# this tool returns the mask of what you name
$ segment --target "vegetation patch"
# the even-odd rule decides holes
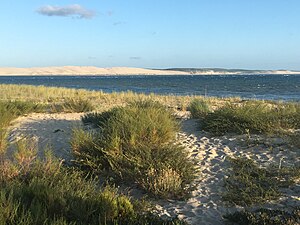
[[[300,129],[300,104],[295,103],[281,104],[269,104],[258,101],[248,101],[240,104],[228,104],[213,112],[207,114],[201,122],[203,129],[217,135],[223,135],[227,133],[234,133],[243,134],[247,133],[264,134],[274,134],[282,132],[288,129]]]
[[[0,103],[0,126],[3,127],[8,126],[11,121],[19,116],[30,113],[35,112],[40,112],[44,110],[45,109],[42,105],[30,102],[14,101],[3,101],[1,102]]]
[[[100,114],[97,113],[89,114],[83,117],[83,122],[90,123],[99,128],[94,132],[85,132],[81,130],[75,131],[72,142],[73,150],[77,164],[94,172],[99,173],[104,170],[113,173],[113,176],[126,182],[135,183],[140,187],[156,196],[168,198],[181,198],[187,195],[190,191],[190,185],[194,178],[195,169],[193,163],[188,160],[187,155],[181,146],[175,144],[175,137],[176,133],[179,129],[179,125],[175,119],[165,107],[155,102],[145,101],[132,103],[125,107],[118,107]]]
[[[138,94],[131,91],[121,92],[105,93],[101,91],[91,91],[83,89],[66,88],[58,87],[35,86],[31,85],[0,84],[0,100],[12,100],[36,102],[44,104],[63,103],[67,99],[81,99],[91,101],[97,110],[103,110],[103,108],[110,109],[117,106],[123,106],[132,101],[156,101],[169,107],[175,109],[185,110],[190,103],[196,97],[190,96],[160,95],[154,94],[146,95],[148,94]],[[205,100],[209,100],[210,104],[216,106],[223,105],[227,102],[240,102],[241,98],[226,98],[206,97]],[[202,99],[203,97],[197,95],[197,99]]]
[[[95,108],[89,100],[80,98],[68,98],[64,100],[64,102],[59,104],[55,103],[50,105],[50,111],[58,113],[59,112],[65,112],[70,113],[74,112],[76,113],[85,112],[89,112],[94,110]]]
[[[289,136],[290,140],[290,144],[294,147],[300,149],[300,134],[299,132],[294,134],[293,134]]]
[[[207,102],[202,99],[194,99],[190,104],[188,108],[188,109],[191,113],[191,117],[197,119],[204,119],[211,111],[211,110]]]
[[[259,209],[255,211],[251,212],[252,211],[246,211],[236,212],[232,214],[225,215],[224,218],[230,222],[241,225],[293,225],[300,224],[300,208],[296,209],[292,212],[288,212],[280,210]]]
[[[281,195],[279,188],[282,187],[286,187],[293,184],[300,176],[300,168],[277,167],[262,168],[260,167],[250,159],[243,159],[239,158],[235,159],[231,158],[230,161],[232,166],[230,175],[225,179],[225,185],[227,192],[223,196],[223,200],[239,205],[244,206],[250,206],[257,203],[264,203],[271,200],[277,200]]]
[[[118,194],[117,189],[109,186],[99,188],[99,182],[97,179],[87,178],[80,172],[75,169],[69,168],[65,168],[60,161],[54,158],[48,150],[44,159],[40,160],[36,158],[37,151],[30,143],[23,140],[18,149],[12,161],[6,160],[0,162],[0,224],[13,224],[32,225],[49,224],[81,225],[85,224],[110,225],[150,225],[154,224],[163,225],[184,225],[185,223],[176,219],[171,219],[167,221],[161,219],[156,216],[141,210],[139,206],[124,195]]]

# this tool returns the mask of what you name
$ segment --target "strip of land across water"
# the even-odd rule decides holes
[[[40,67],[24,68],[6,67],[0,68],[0,76],[14,76],[18,75],[23,76],[34,76],[32,75],[41,76],[50,76],[61,75],[65,76],[88,75],[93,75],[91,76],[99,75],[103,76],[105,75],[109,76],[122,75],[228,75],[263,74],[277,75],[288,74],[286,75],[295,74],[300,74],[300,71],[282,70],[253,70],[233,69],[211,68],[180,68],[158,69],[131,68],[129,67],[120,67],[104,68],[89,66],[64,66],[60,67]]]

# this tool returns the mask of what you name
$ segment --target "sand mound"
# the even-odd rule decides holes
[[[72,76],[73,75],[185,75],[190,73],[177,71],[158,70],[138,68],[122,67],[102,68],[90,66],[64,66],[62,67],[45,67],[23,68],[0,68],[0,75],[40,75],[38,76],[47,75],[68,75]]]

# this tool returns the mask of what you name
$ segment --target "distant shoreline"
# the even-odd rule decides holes
[[[209,68],[183,68],[161,69],[147,69],[141,68],[121,67],[103,68],[88,66],[65,66],[61,67],[45,67],[23,68],[18,68],[10,67],[0,68],[0,76],[135,76],[172,75],[300,75],[300,71],[280,70],[247,70],[231,69]]]

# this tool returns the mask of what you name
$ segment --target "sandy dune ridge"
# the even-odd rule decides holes
[[[62,67],[45,67],[23,68],[0,68],[0,75],[58,75],[114,75],[184,75],[189,73],[177,71],[172,71],[156,70],[139,68],[119,67],[107,68],[103,68],[88,66],[64,66]]]
[[[238,71],[234,72],[226,71],[227,70],[222,71],[211,69],[199,69],[199,71],[194,72],[190,71],[168,70],[146,69],[142,68],[122,67],[103,68],[91,66],[63,66],[61,67],[38,67],[26,68],[4,67],[0,68],[0,76],[9,76],[13,75],[28,76],[37,76],[62,75],[66,76],[85,75],[89,75],[93,76],[98,75],[116,76],[125,75],[215,75],[234,74],[232,75],[248,74],[249,72]],[[258,72],[253,71],[251,74],[300,74],[300,71],[278,70],[263,70]]]

